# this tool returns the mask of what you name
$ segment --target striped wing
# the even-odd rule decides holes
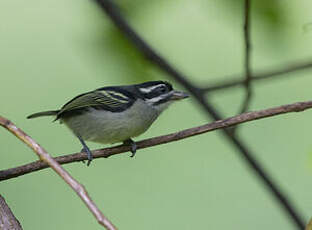
[[[76,113],[81,113],[89,108],[102,109],[107,110],[113,112],[119,112],[123,111],[132,105],[134,101],[130,98],[123,94],[123,93],[110,90],[98,90],[83,94],[82,94],[74,98],[63,106],[57,115],[57,119],[61,117],[66,114],[73,113],[78,112]]]

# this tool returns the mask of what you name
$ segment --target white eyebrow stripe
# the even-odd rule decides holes
[[[146,88],[139,88],[140,91],[144,93],[148,93],[152,91],[156,88],[163,86],[167,87],[164,85],[166,84],[160,84]]]

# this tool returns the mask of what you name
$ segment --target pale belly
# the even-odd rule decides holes
[[[131,106],[134,107],[128,111],[120,113],[114,113],[107,111],[103,111],[92,109],[91,108],[89,112],[69,118],[63,119],[62,120],[75,134],[80,136],[83,140],[101,143],[111,143],[122,142],[130,138],[135,137],[145,132],[151,125],[155,121],[158,116],[158,111],[144,108],[139,104],[135,103]]]

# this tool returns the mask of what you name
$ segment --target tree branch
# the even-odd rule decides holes
[[[251,54],[250,56],[251,51],[250,30],[250,6],[251,0],[245,0],[244,7],[244,49],[245,53],[244,62],[245,73],[244,86],[246,90],[246,95],[242,104],[242,106],[240,110],[240,114],[246,112],[250,103],[252,95],[251,84],[252,77],[251,68]]]
[[[5,200],[0,194],[0,230],[22,230],[22,228],[19,222],[14,215],[5,201]]]
[[[36,154],[39,158],[39,159],[47,164],[73,189],[82,200],[97,220],[100,225],[104,226],[108,230],[116,230],[116,228],[101,212],[96,205],[92,200],[85,189],[83,185],[82,185],[77,181],[53,158],[34,140],[20,129],[13,124],[12,122],[5,118],[0,116],[0,125],[4,127],[32,149]]]
[[[166,135],[151,138],[136,142],[138,149],[141,149],[180,140],[213,131],[219,129],[223,129],[251,121],[279,115],[287,113],[304,111],[304,110],[312,108],[312,101],[307,101],[305,102],[299,102],[267,109],[250,112],[245,113],[222,120],[217,121],[207,124],[187,129]],[[0,181],[1,181],[16,177],[47,168],[50,166],[45,162],[37,161],[27,164],[18,167],[0,171]],[[130,147],[126,145],[120,145],[118,146],[95,150],[92,153],[94,158],[107,158],[114,155],[130,151]],[[59,164],[66,164],[88,159],[85,153],[73,153],[75,154],[66,155],[54,158]]]
[[[274,79],[282,77],[290,77],[289,73],[293,73],[298,71],[307,70],[312,68],[312,61],[307,61],[309,62],[303,62],[299,64],[291,64],[286,67],[274,70],[266,71],[259,71],[259,73],[254,73],[252,79],[251,78],[251,83],[263,80],[267,80]],[[225,79],[231,79],[233,80],[226,81],[222,81],[218,83],[210,83],[208,87],[203,87],[202,90],[203,92],[208,93],[215,91],[222,90],[243,85],[245,81],[242,76],[233,76],[231,77],[225,77]]]

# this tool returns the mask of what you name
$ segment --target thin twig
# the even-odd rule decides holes
[[[194,127],[170,134],[147,139],[137,142],[137,148],[141,149],[180,140],[213,131],[219,129],[223,129],[251,121],[279,115],[292,112],[300,112],[312,108],[312,101],[308,101],[304,102],[299,102],[295,103],[262,110],[244,113],[239,115],[200,126]],[[47,163],[40,161],[36,161],[31,163],[18,167],[0,171],[0,181],[5,180],[27,174],[36,171],[50,167]],[[130,151],[130,147],[126,145],[120,145],[115,147],[100,149],[92,151],[93,157],[96,158],[106,158],[110,156]],[[66,164],[88,159],[85,153],[73,153],[75,154],[66,155],[54,158],[59,164]]]
[[[251,84],[252,77],[251,68],[251,54],[250,56],[251,51],[250,30],[250,6],[251,0],[245,0],[244,7],[244,24],[243,28],[244,34],[244,49],[245,53],[244,62],[245,74],[244,85],[246,93],[246,95],[243,101],[242,106],[240,110],[240,114],[246,112],[250,103],[252,95]]]
[[[34,151],[41,161],[45,162],[48,165],[72,188],[82,200],[97,220],[100,225],[104,226],[108,230],[116,230],[116,228],[102,213],[91,199],[83,185],[80,184],[53,158],[34,140],[24,132],[12,123],[12,122],[5,118],[0,116],[0,125],[4,127],[27,145]]]
[[[145,57],[181,84],[188,90],[207,113],[215,120],[220,120],[223,118],[220,114],[203,94],[203,91],[199,88],[195,87],[189,79],[191,79],[184,75],[172,66],[161,56],[153,49],[138,35],[121,15],[118,8],[112,0],[95,0],[98,4],[110,18],[118,29],[122,32]],[[233,145],[238,151],[243,159],[263,182],[266,187],[270,190],[276,199],[282,206],[286,212],[292,219],[299,229],[304,229],[304,222],[294,207],[273,181],[253,155],[243,142],[228,129],[223,129],[223,133],[225,136]]]
[[[298,71],[307,70],[312,68],[312,61],[307,61],[309,62],[305,62],[298,64],[290,64],[285,67],[279,69],[267,71],[259,71],[258,73],[254,73],[250,83],[252,83],[257,81],[275,79],[279,79],[282,77],[291,77],[290,73],[293,73]],[[222,90],[234,87],[242,86],[245,82],[242,78],[244,77],[242,76],[229,76],[224,78],[225,79],[233,79],[228,81],[226,80],[221,81],[216,83],[210,83],[209,86],[205,87],[202,88],[202,92],[209,93],[215,91]]]
[[[4,198],[0,195],[0,230],[22,230],[22,228],[19,222],[9,207]]]

